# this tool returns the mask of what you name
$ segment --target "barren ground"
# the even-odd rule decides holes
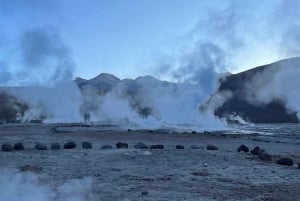
[[[128,200],[132,201],[141,200],[155,201],[170,200],[203,201],[218,200],[294,200],[300,200],[300,171],[297,167],[297,163],[300,162],[300,145],[293,139],[288,142],[282,143],[271,140],[258,140],[260,136],[256,134],[241,135],[237,134],[232,135],[228,134],[224,135],[220,133],[210,134],[186,134],[142,131],[99,130],[80,128],[78,132],[62,133],[53,133],[51,130],[55,125],[1,125],[0,130],[0,144],[7,142],[12,143],[23,142],[26,150],[22,151],[4,152],[0,150],[0,169],[17,169],[25,165],[30,165],[43,181],[52,186],[57,186],[68,180],[87,177],[92,177],[92,200],[112,201],[117,200]],[[246,144],[251,150],[256,144],[274,155],[272,162],[262,161],[249,153],[240,153],[236,150],[242,144]],[[39,151],[33,148],[38,141],[44,143],[50,147],[51,142],[58,142],[62,145],[69,141],[76,141],[77,147],[71,151],[66,149]],[[136,142],[143,142],[148,145],[159,144],[165,144],[165,150],[137,150],[132,147]],[[291,167],[277,165],[275,161],[282,156],[294,159],[295,164]],[[125,142],[129,144],[129,149],[115,149],[116,142]],[[82,149],[81,144],[84,140],[93,143],[93,148],[88,150]],[[206,144],[214,144],[220,149],[216,151],[206,151]],[[101,150],[101,145],[109,144],[115,147],[110,150]],[[175,150],[177,144],[185,145],[185,150]],[[204,149],[191,149],[190,145],[199,145]],[[280,139],[285,139],[285,136],[280,136]]]

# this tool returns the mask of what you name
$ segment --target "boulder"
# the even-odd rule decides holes
[[[146,144],[142,143],[138,143],[134,145],[134,148],[137,149],[148,149],[148,146]]]
[[[72,149],[76,148],[76,144],[73,142],[68,142],[64,144],[64,149]]]
[[[289,158],[282,158],[276,162],[277,164],[281,165],[292,166],[293,164],[293,160]]]
[[[164,145],[159,144],[157,145],[152,145],[151,144],[150,149],[164,149]]]
[[[250,152],[250,153],[254,155],[258,155],[260,149],[261,148],[257,146],[253,148]]]
[[[92,144],[89,142],[82,142],[82,148],[85,149],[92,149]]]
[[[103,149],[112,149],[112,146],[110,145],[104,145],[100,148]]]
[[[128,144],[127,143],[119,142],[116,144],[116,147],[119,149],[124,149],[128,148]]]
[[[1,147],[2,151],[8,152],[13,151],[13,146],[7,143],[4,143]]]
[[[38,143],[35,145],[35,149],[38,150],[47,150],[47,145],[46,145],[42,143]]]
[[[206,150],[218,150],[218,147],[214,145],[210,144],[208,144],[206,148],[208,149]]]
[[[176,149],[184,149],[184,146],[182,145],[176,145]]]
[[[239,152],[247,152],[245,153],[249,152],[249,148],[245,145],[241,145],[237,150]]]
[[[24,150],[25,148],[23,144],[24,143],[19,142],[19,143],[14,144],[14,150]]]
[[[60,149],[61,145],[60,144],[56,142],[57,143],[53,143],[52,142],[51,147],[52,150],[56,150]]]

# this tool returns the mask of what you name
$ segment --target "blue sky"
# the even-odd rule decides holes
[[[292,56],[298,56],[299,50],[295,47],[300,39],[299,18],[299,5],[298,1],[264,0],[258,1],[248,0],[242,1],[202,0],[85,0],[0,0],[0,61],[5,62],[10,71],[16,71],[21,64],[19,53],[18,39],[24,31],[33,27],[50,27],[59,33],[63,42],[69,49],[76,66],[73,76],[80,76],[86,78],[91,78],[102,72],[112,73],[122,78],[150,74],[163,79],[171,79],[180,72],[187,72],[179,69],[186,68],[186,59],[193,59],[195,65],[202,63],[204,48],[211,44],[213,49],[219,51],[212,53],[214,57],[222,57],[213,62],[204,62],[198,68],[202,68],[207,63],[213,63],[212,68],[237,72],[252,67]]]

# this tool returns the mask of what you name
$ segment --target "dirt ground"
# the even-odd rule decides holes
[[[18,170],[22,167],[31,167],[22,171],[32,171],[39,175],[42,181],[52,186],[57,186],[72,179],[92,178],[92,188],[91,195],[88,200],[116,201],[123,200],[167,201],[172,200],[185,201],[236,200],[293,201],[300,200],[300,169],[297,168],[297,164],[300,160],[300,145],[293,140],[288,141],[272,140],[272,136],[262,136],[271,139],[267,140],[256,133],[244,135],[237,133],[233,134],[229,132],[207,133],[198,134],[192,133],[177,133],[161,131],[123,131],[118,129],[102,128],[78,128],[67,129],[62,132],[53,132],[53,128],[58,125],[30,125],[0,125],[0,144],[23,142],[25,146],[25,151],[0,152],[0,170],[9,169]],[[245,144],[251,149],[255,146],[260,146],[273,155],[273,161],[266,162],[249,153],[240,153],[236,150],[241,144]],[[137,142],[142,142],[148,145],[161,144],[165,146],[165,150],[138,150],[133,147]],[[74,141],[77,145],[76,149],[67,150],[62,148],[58,150],[50,150],[51,142],[58,142],[62,145],[69,141]],[[295,161],[293,166],[282,166],[275,163],[281,157],[290,157]],[[44,151],[34,150],[36,142],[44,143],[50,148]],[[129,144],[129,149],[116,149],[115,144],[118,142],[124,142]],[[93,149],[83,149],[80,144],[84,141],[92,142]],[[212,144],[220,148],[214,151],[206,149],[207,144]],[[107,150],[102,150],[101,145],[113,145],[113,149]],[[180,150],[174,149],[177,144],[184,145],[186,149]],[[201,149],[191,149],[191,145],[197,145]],[[284,135],[279,139],[287,139]]]

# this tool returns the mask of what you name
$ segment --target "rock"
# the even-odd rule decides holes
[[[60,149],[61,145],[60,144],[56,142],[57,143],[53,143],[52,142],[51,147],[52,150],[56,150]]]
[[[250,152],[250,153],[254,155],[258,155],[260,148],[257,146],[253,148]]]
[[[143,191],[142,194],[143,195],[148,195],[148,192],[147,191]]]
[[[14,150],[24,150],[25,149],[24,145],[20,142],[15,144],[14,145]]]
[[[299,170],[300,168],[300,162],[297,164],[298,168]]]
[[[116,147],[119,149],[124,149],[128,148],[128,144],[127,143],[119,142],[116,144]]]
[[[89,142],[82,142],[82,148],[85,149],[92,149],[92,144]]]
[[[8,152],[13,151],[13,146],[7,143],[4,143],[1,148],[2,150],[3,151]]]
[[[292,166],[293,164],[293,160],[289,158],[282,158],[276,162],[277,164],[281,165]]]
[[[35,149],[38,150],[47,150],[47,145],[46,145],[42,143],[38,143],[35,145]]]
[[[258,154],[260,159],[264,161],[271,161],[272,159],[272,155],[268,153],[264,150],[259,150],[259,153]]]
[[[112,146],[110,145],[104,145],[100,148],[103,149],[112,149]]]
[[[249,152],[249,148],[245,145],[241,145],[237,150],[239,152]]]
[[[142,143],[138,143],[134,145],[134,148],[137,149],[148,149],[148,146],[146,144]]]
[[[192,131],[192,134],[197,134],[197,132],[196,131]]]
[[[74,149],[76,146],[77,145],[73,142],[68,142],[64,144],[64,149]]]
[[[164,145],[157,144],[159,145],[152,145],[151,144],[150,149],[164,149]]]
[[[184,149],[184,146],[182,145],[176,145],[176,149]]]
[[[132,129],[129,129],[126,131],[131,132],[132,132]]]
[[[198,145],[191,145],[191,149],[203,149],[203,147]]]
[[[206,150],[219,150],[217,149],[219,148],[214,145],[208,144],[206,148],[208,149]]]

